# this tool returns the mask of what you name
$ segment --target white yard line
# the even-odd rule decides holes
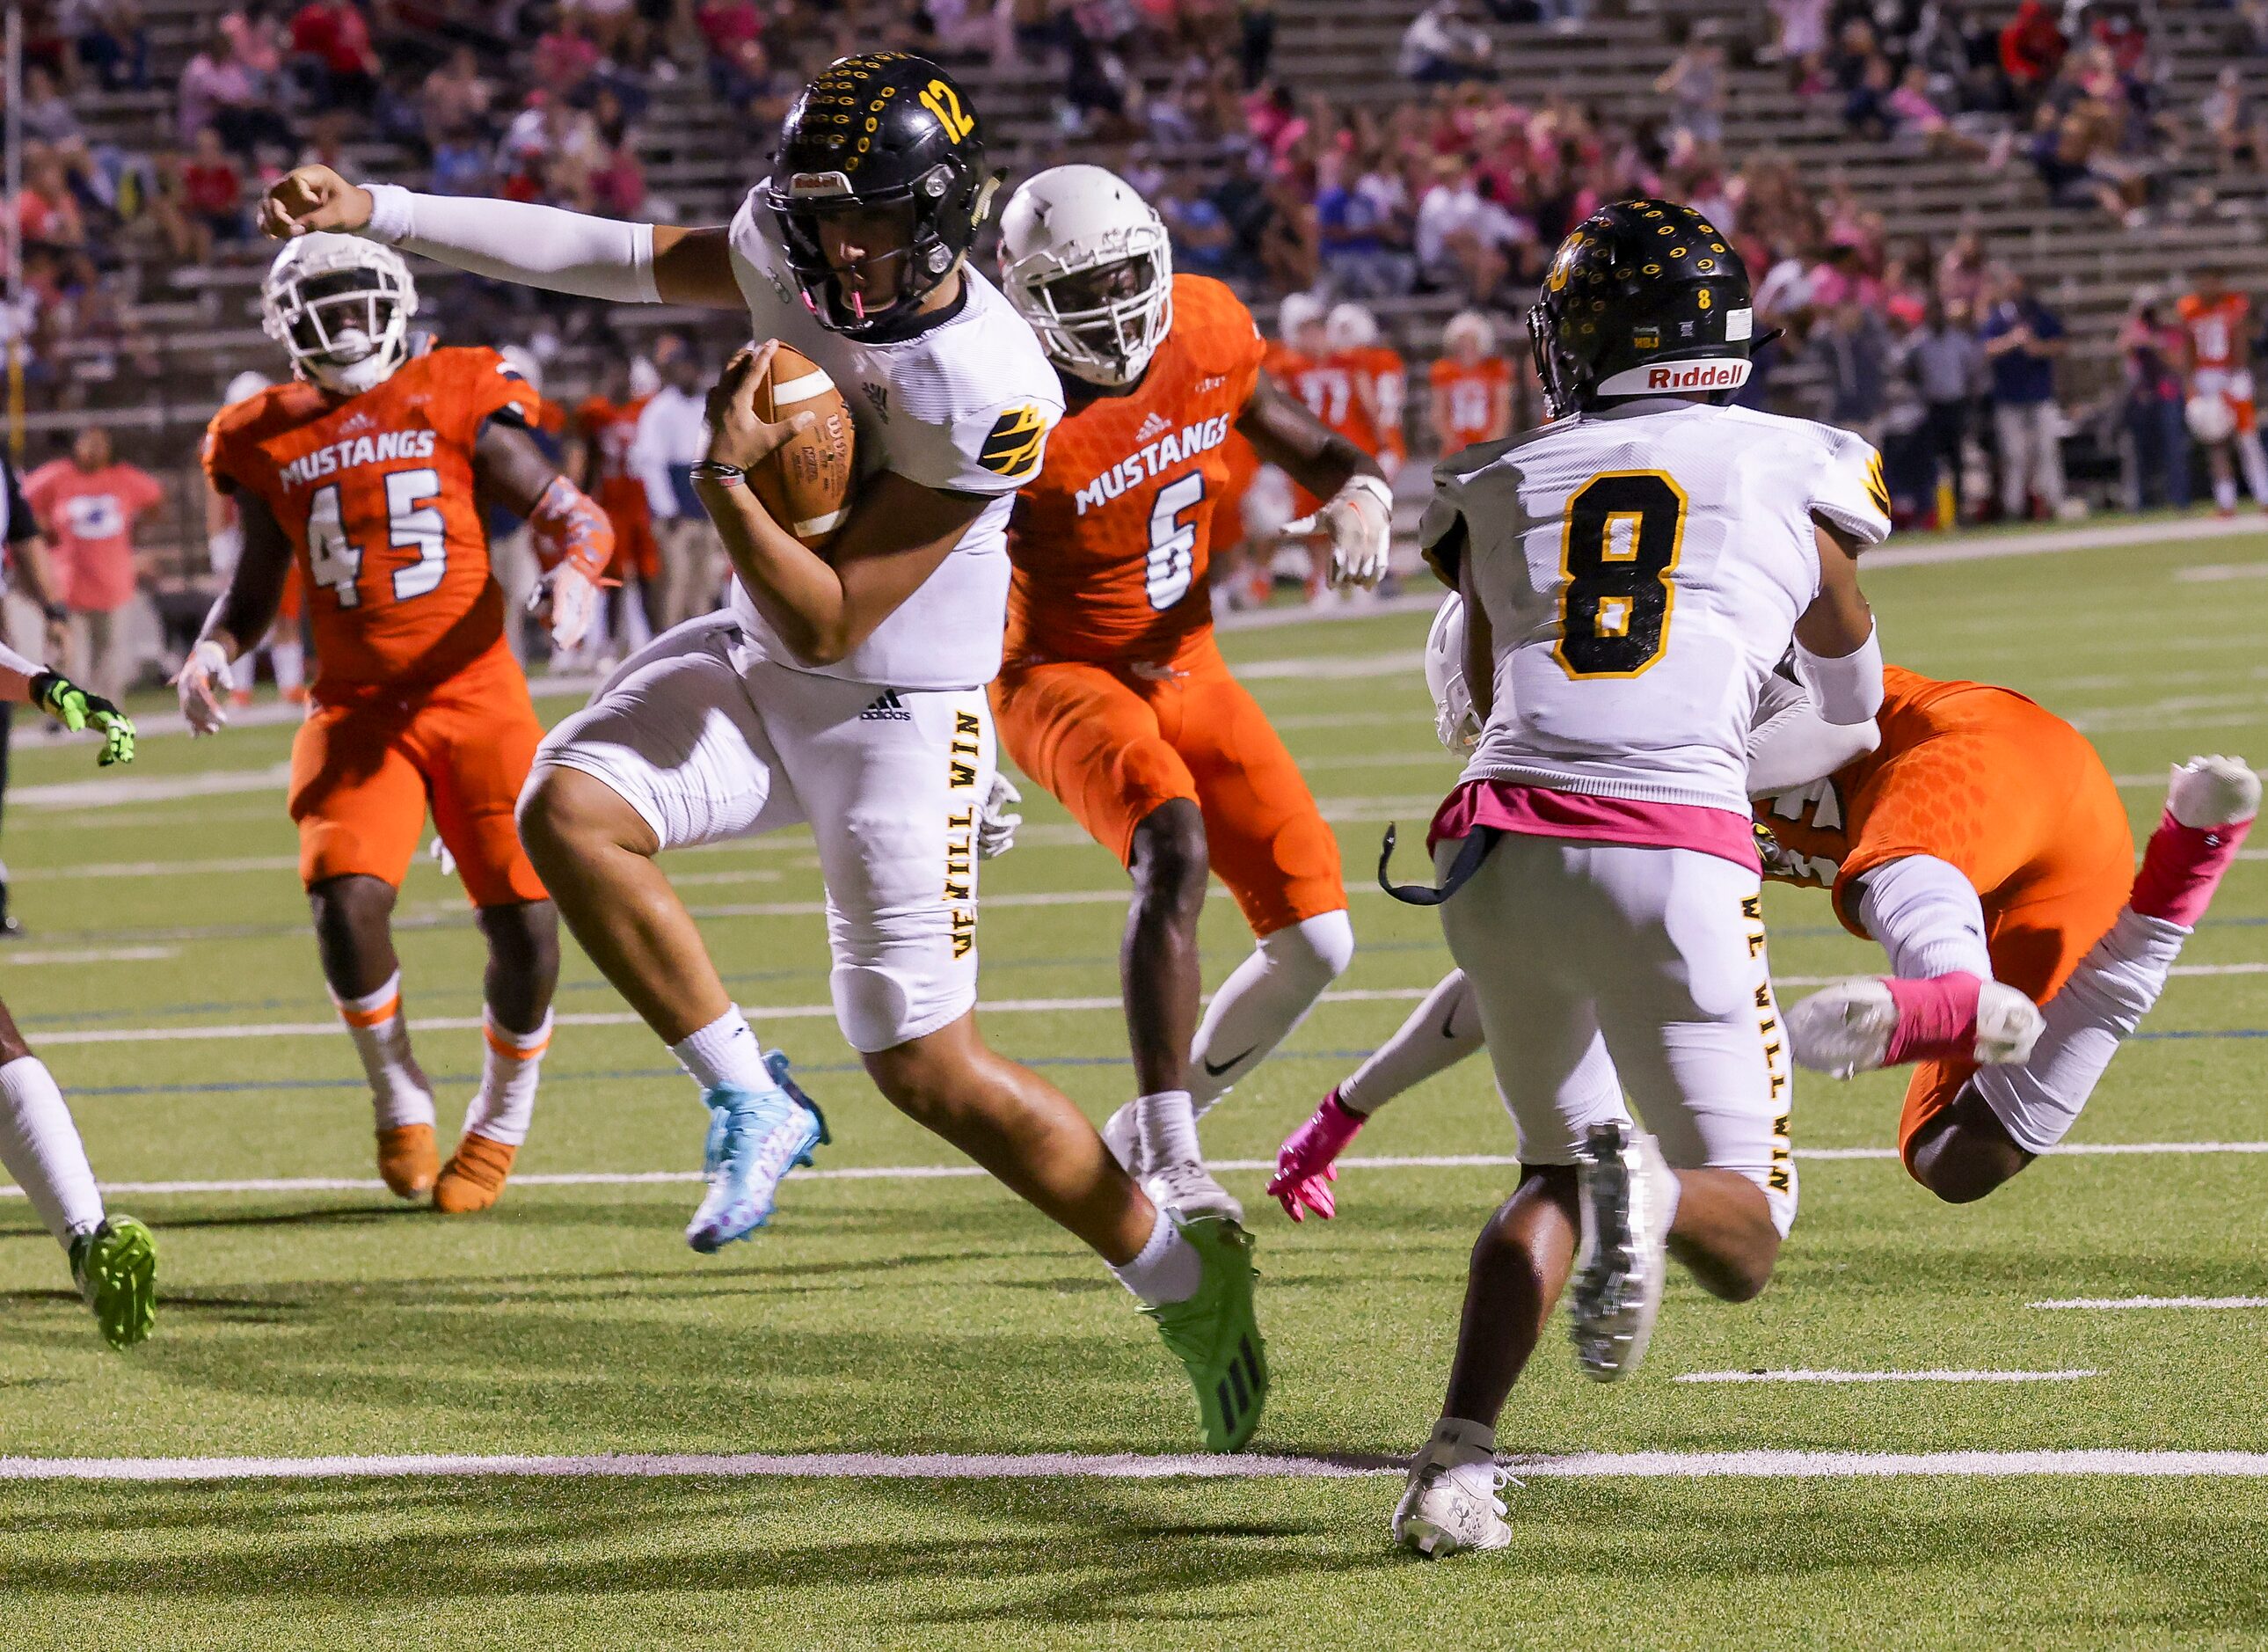
[[[1675,1375],[1671,1380],[1680,1383],[1761,1383],[1859,1384],[1918,1383],[1990,1383],[2075,1381],[2101,1375],[2095,1368],[2077,1368],[2050,1371],[1936,1369],[1912,1371],[1862,1371],[1798,1369],[1697,1372]]]
[[[61,1458],[0,1457],[0,1479],[150,1483],[255,1479],[363,1479],[381,1478],[1020,1479],[1329,1479],[1402,1475],[1399,1458],[1374,1456],[981,1454],[894,1455],[845,1452],[800,1454],[604,1454],[577,1456],[413,1454],[363,1456]],[[2100,1449],[1876,1453],[1758,1449],[1743,1451],[1596,1453],[1505,1457],[1505,1465],[1521,1478],[1789,1479],[2086,1476],[2204,1479],[2268,1477],[2268,1452]]]
[[[179,948],[152,945],[57,949],[18,950],[0,948],[0,966],[99,964],[170,960],[179,955]]]
[[[103,1181],[106,1193],[125,1196],[383,1191],[385,1184],[375,1178],[306,1176],[202,1180]],[[2106,1156],[2268,1154],[2268,1142],[2197,1142],[2068,1144],[2049,1150],[2057,1156],[2089,1157]],[[795,1181],[920,1181],[982,1177],[987,1173],[974,1164],[860,1166],[797,1169]],[[1511,1169],[1520,1162],[1513,1154],[1351,1155],[1336,1162],[1340,1169],[1352,1170]],[[700,1183],[699,1171],[593,1172],[520,1173],[512,1176],[513,1186],[627,1186]],[[1793,1157],[1808,1162],[1896,1161],[1899,1155],[1892,1147],[1797,1148]],[[2268,1305],[2268,1299],[2137,1299],[2125,1302],[2038,1302],[2033,1307],[2225,1306]],[[1273,1160],[1212,1161],[1209,1168],[1219,1173],[1272,1174]],[[0,1183],[0,1199],[23,1197],[20,1189]]]
[[[2194,1309],[2241,1310],[2268,1308],[2268,1296],[2137,1296],[2124,1298],[2084,1298],[2038,1301],[2027,1304],[2030,1309],[2050,1310]]]

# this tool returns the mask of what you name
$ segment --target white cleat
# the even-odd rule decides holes
[[[1664,1286],[1667,1236],[1674,1211],[1675,1177],[1653,1136],[1619,1123],[1592,1126],[1579,1168],[1580,1244],[1568,1294],[1572,1336],[1582,1374],[1594,1382],[1615,1382],[1637,1371],[1646,1352]]]
[[[1146,1156],[1137,1116],[1138,1103],[1129,1102],[1115,1111],[1102,1127],[1100,1133],[1106,1147],[1124,1170],[1138,1183],[1145,1178]]]
[[[2172,769],[2167,806],[2180,824],[2194,829],[2208,829],[2250,821],[2258,815],[2262,796],[2261,777],[2240,759],[2221,756],[2197,756]]]
[[[1786,1015],[1791,1051],[1798,1065],[1842,1080],[1883,1066],[1898,1023],[1898,1010],[1888,983],[1869,976],[1839,982],[1792,1006]],[[1967,1054],[1979,1065],[2018,1065],[2029,1059],[2045,1026],[2041,1012],[2024,993],[2004,984],[1988,980],[1980,984],[1974,1042]],[[1926,1051],[1913,1058],[1932,1058]]]
[[[1393,1515],[1390,1529],[1394,1542],[1433,1560],[1460,1552],[1499,1550],[1510,1545],[1513,1531],[1506,1519],[1506,1505],[1498,1493],[1513,1480],[1489,1452],[1430,1441],[1411,1460],[1405,1490]]]
[[[1241,1227],[1245,1217],[1240,1202],[1219,1184],[1201,1162],[1186,1161],[1152,1167],[1143,1186],[1153,1203],[1187,1221],[1218,1216]]]

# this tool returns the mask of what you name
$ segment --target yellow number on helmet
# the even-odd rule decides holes
[[[934,79],[921,95],[921,102],[939,122],[949,141],[958,144],[972,132],[975,122],[963,110],[954,88],[942,79]]]

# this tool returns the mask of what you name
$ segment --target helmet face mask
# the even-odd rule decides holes
[[[261,295],[266,332],[285,348],[298,375],[339,395],[359,395],[383,382],[409,358],[409,322],[418,306],[414,283],[401,255],[387,247],[347,236],[305,237],[290,244],[272,266]]]
[[[762,195],[779,230],[787,264],[815,319],[831,329],[856,337],[875,336],[911,318],[958,267],[986,212],[996,180],[986,172],[977,122],[948,76],[932,63],[907,54],[885,52],[838,60],[808,85],[786,117],[774,173]]]

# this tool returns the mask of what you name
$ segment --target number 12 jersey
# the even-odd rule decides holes
[[[532,422],[535,394],[494,350],[446,347],[409,360],[372,391],[341,401],[303,381],[278,385],[221,410],[206,432],[202,463],[218,491],[247,490],[263,501],[291,541],[309,581],[311,616],[320,668],[314,697],[326,704],[365,698],[376,691],[434,686],[503,646],[503,595],[490,572],[487,539],[475,497],[474,449],[485,420],[510,408]]]
[[[1469,449],[1440,465],[1422,536],[1438,564],[1471,558],[1472,585],[1492,629],[1493,712],[1465,774],[1573,793],[1747,812],[1744,744],[1762,681],[1789,647],[1793,624],[1819,591],[1815,515],[1864,546],[1881,542],[1891,527],[1878,454],[1862,438],[1829,426],[1737,408],[1649,399],[1562,420],[1529,433]]]

